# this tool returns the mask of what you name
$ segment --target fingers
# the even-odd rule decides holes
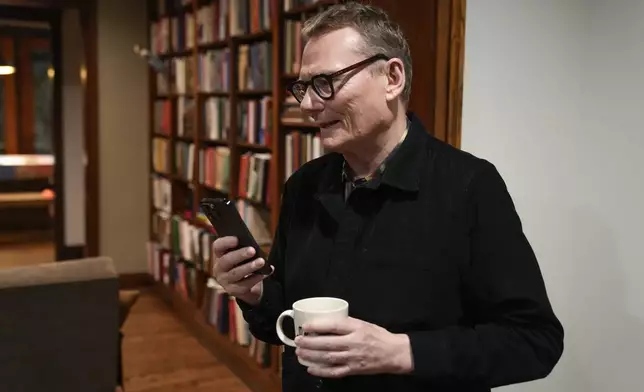
[[[215,240],[212,246],[213,264],[211,273],[214,278],[223,288],[229,294],[250,302],[257,300],[258,295],[255,289],[257,286],[261,294],[261,286],[258,286],[268,275],[252,274],[265,265],[266,261],[262,258],[252,259],[255,254],[255,250],[251,247],[247,247],[239,249],[235,249],[238,245],[238,241],[236,237],[220,237]],[[271,270],[274,270],[271,265]]]
[[[248,247],[235,250],[229,251],[216,259],[215,266],[218,272],[226,273],[237,267],[241,263],[252,258],[255,254],[255,250],[251,247]]]
[[[350,351],[321,351],[313,349],[309,349],[298,347],[296,350],[296,355],[303,360],[324,366],[337,366],[349,362]]]
[[[333,351],[344,351],[350,348],[349,338],[345,335],[336,336],[332,335],[326,336],[297,336],[295,340],[297,347],[306,350]]]
[[[222,274],[221,277],[224,280],[231,283],[239,282],[259,269],[264,266],[265,262],[261,257],[250,262],[242,264]]]
[[[224,237],[220,237],[216,239],[213,243],[212,248],[212,252],[215,258],[219,258],[223,256],[227,253],[232,249],[236,247],[238,243],[237,237],[229,236]]]
[[[233,295],[242,295],[250,291],[252,287],[253,287],[260,282],[265,278],[265,276],[259,275],[255,275],[253,274],[239,281],[233,283],[229,285],[227,285],[229,293]]]
[[[326,334],[345,335],[350,333],[357,329],[360,325],[359,320],[349,317],[341,319],[320,319],[314,320],[303,325],[304,332],[318,334]]]
[[[314,376],[322,378],[341,378],[349,375],[353,373],[352,369],[347,365],[340,366],[334,366],[330,367],[322,366],[312,366],[307,369],[308,373]]]

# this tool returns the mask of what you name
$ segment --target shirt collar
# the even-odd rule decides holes
[[[356,179],[352,179],[352,171],[345,160],[343,160],[342,171],[342,181],[346,183],[347,182],[353,183],[355,187],[375,179],[381,178],[384,172],[388,162],[402,143],[406,137],[408,133],[409,125],[409,121],[408,119],[406,128],[398,143],[389,154],[377,168],[373,173],[365,177],[360,178]]]
[[[419,189],[420,174],[426,152],[426,144],[430,136],[420,121],[413,112],[408,112],[408,132],[404,139],[395,150],[395,154],[390,154],[385,161],[385,165],[381,165],[377,171],[377,184],[385,184],[406,191],[415,191]],[[335,189],[343,189],[347,174],[344,159],[341,154],[335,154],[336,156],[327,167],[322,179],[319,183],[319,193],[325,193]]]
[[[427,146],[431,136],[417,117],[413,112],[409,112],[408,115],[409,122],[408,133],[405,139],[400,145],[396,152],[387,162],[387,170],[382,173],[382,183],[401,190],[408,191],[418,191],[422,170],[425,165],[426,158],[428,151]]]

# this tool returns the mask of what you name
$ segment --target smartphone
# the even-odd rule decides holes
[[[272,269],[268,263],[267,257],[257,243],[249,229],[239,213],[234,202],[225,198],[205,198],[201,200],[200,205],[204,213],[211,223],[219,237],[230,236],[238,237],[238,245],[234,250],[247,247],[253,247],[255,250],[255,255],[241,263],[240,265],[251,261],[261,257],[265,262],[264,266],[258,270],[254,272],[255,274],[268,275],[272,273]]]

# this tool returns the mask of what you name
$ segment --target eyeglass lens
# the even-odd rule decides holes
[[[332,97],[333,93],[333,88],[329,81],[326,77],[320,76],[315,77],[311,80],[311,84],[316,93],[322,98],[327,99]],[[298,101],[302,100],[306,94],[307,84],[303,83],[297,83],[293,86],[292,91]]]
[[[333,89],[329,81],[324,77],[317,77],[313,79],[313,85],[317,93],[323,98],[330,98],[333,93]]]

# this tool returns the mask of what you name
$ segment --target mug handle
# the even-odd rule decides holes
[[[276,331],[279,338],[283,343],[287,345],[292,347],[296,347],[294,341],[286,336],[283,331],[282,326],[283,321],[285,317],[289,317],[294,318],[293,310],[289,309],[282,312],[278,318],[276,322]]]

